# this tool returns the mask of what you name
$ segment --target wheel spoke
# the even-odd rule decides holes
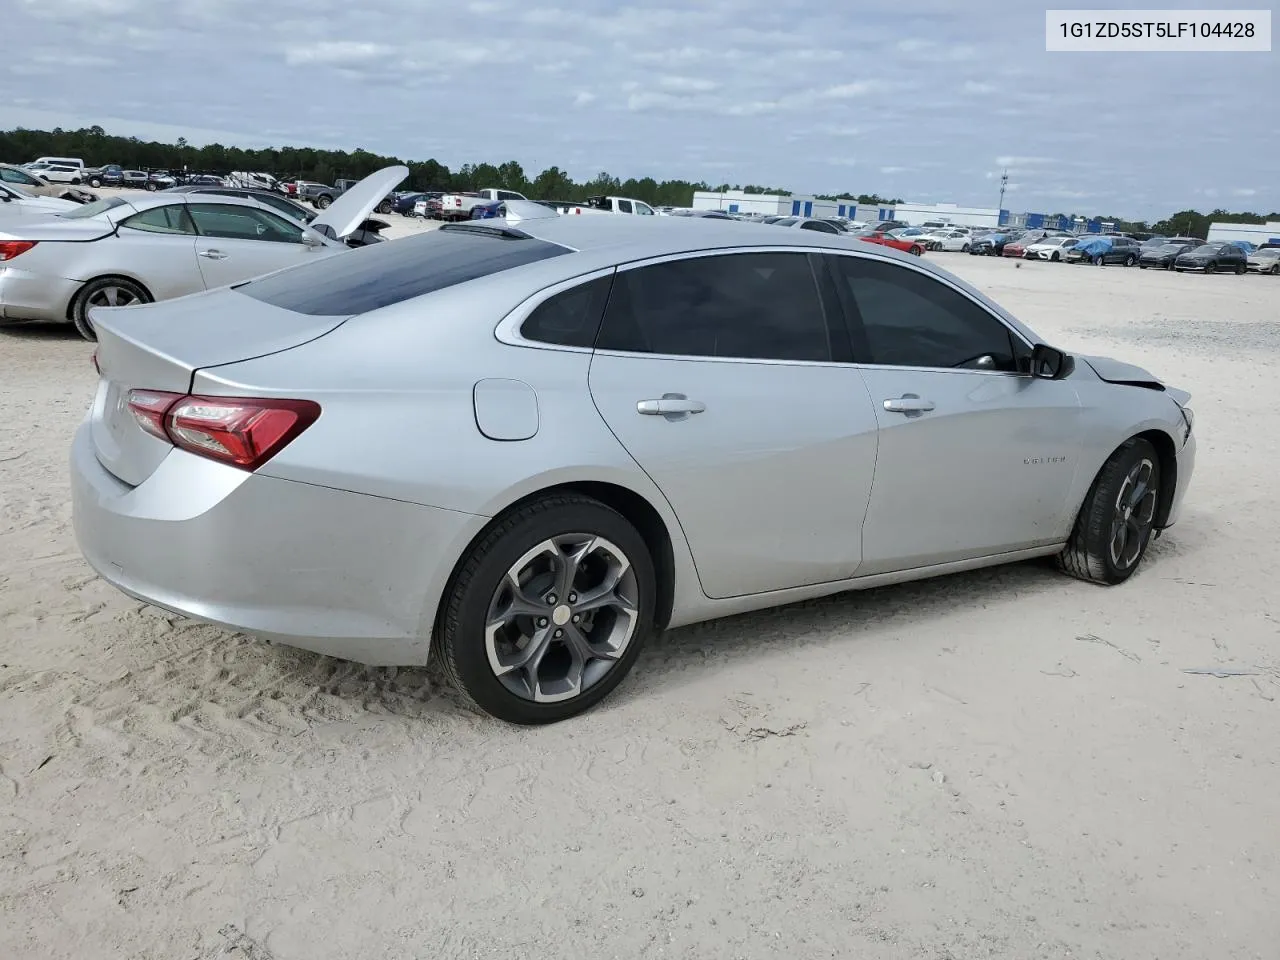
[[[510,595],[510,600],[496,617],[489,622],[503,625],[518,616],[545,617],[547,613],[546,605],[538,599],[528,596],[512,571],[508,571],[504,579],[504,586]]]
[[[583,561],[595,550],[597,541],[594,537],[584,543],[577,544],[568,549],[557,545],[557,566],[554,592],[561,603],[565,602],[570,595],[575,592],[575,586]]]
[[[1127,545],[1128,537],[1128,522],[1121,522],[1114,525],[1111,544],[1112,558],[1118,564],[1122,563],[1123,559],[1124,551]]]
[[[517,671],[525,672],[531,690],[535,689],[537,684],[537,670],[551,643],[552,636],[551,627],[538,629],[530,638],[527,645],[512,656],[495,667],[495,674],[501,677]]]

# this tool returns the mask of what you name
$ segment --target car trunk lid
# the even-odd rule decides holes
[[[39,242],[90,242],[114,233],[114,225],[106,221],[95,219],[57,219],[56,211],[48,210],[48,219],[35,218],[17,223],[5,223],[0,231],[0,240],[15,240]]]
[[[89,419],[96,455],[105,468],[123,482],[135,486],[145,481],[174,448],[143,430],[129,406],[130,390],[145,390],[187,394],[197,369],[257,358],[295,347],[329,333],[344,322],[346,317],[304,315],[276,307],[226,289],[153,304],[115,308],[94,308],[89,315],[99,338],[96,359],[101,378]]]

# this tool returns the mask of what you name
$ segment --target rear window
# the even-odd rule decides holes
[[[339,316],[358,315],[468,281],[572,252],[567,248],[509,230],[445,227],[419,236],[385,242],[321,258],[292,269],[234,287],[239,293],[283,309],[312,316]]]

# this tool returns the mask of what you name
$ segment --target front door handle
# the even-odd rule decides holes
[[[934,410],[935,402],[911,394],[907,394],[899,398],[887,399],[882,402],[885,411],[910,414],[917,414]]]
[[[225,259],[228,257],[220,251],[215,249],[199,251],[198,255],[205,258],[213,260],[220,260]]]
[[[693,400],[682,394],[667,393],[660,399],[653,399],[638,401],[636,406],[637,412],[643,415],[662,416],[669,420],[683,419],[693,414],[704,412],[706,408],[705,402]]]

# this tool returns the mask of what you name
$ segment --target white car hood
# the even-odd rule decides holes
[[[382,200],[409,175],[408,166],[395,165],[379,170],[358,182],[338,197],[309,224],[310,228],[326,227],[333,232],[333,239],[342,239],[357,230]]]

